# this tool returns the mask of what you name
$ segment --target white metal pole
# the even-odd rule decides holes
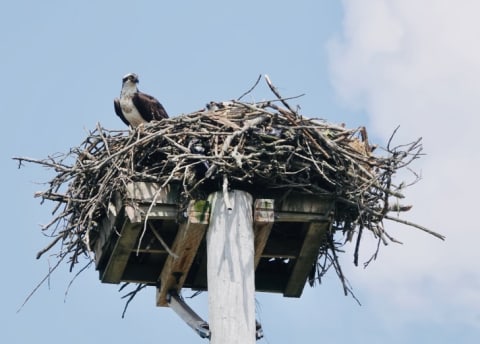
[[[207,234],[207,270],[209,309],[209,321],[212,344],[255,344],[255,321],[254,249],[254,241],[252,207],[252,196],[246,192],[235,190],[228,193],[217,192],[210,195],[209,199],[212,205],[209,228]],[[225,196],[229,196],[226,203]]]

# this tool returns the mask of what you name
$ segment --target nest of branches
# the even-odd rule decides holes
[[[394,183],[393,176],[420,156],[422,148],[420,140],[393,147],[391,138],[385,148],[374,154],[374,146],[370,144],[364,127],[350,129],[321,120],[310,119],[301,115],[287,103],[269,82],[270,89],[278,96],[275,100],[253,103],[234,101],[217,103],[213,101],[203,110],[147,124],[131,131],[110,131],[98,125],[78,147],[71,148],[68,153],[43,159],[15,158],[20,162],[32,162],[53,169],[56,174],[45,190],[35,195],[55,203],[52,220],[42,227],[52,238],[51,243],[38,253],[38,257],[55,247],[61,247],[56,253],[59,262],[67,259],[72,270],[81,256],[89,256],[100,220],[105,216],[109,202],[115,193],[124,193],[126,184],[133,181],[155,182],[164,185],[175,182],[181,185],[181,199],[186,203],[192,199],[203,199],[211,192],[233,188],[248,191],[255,195],[270,192],[292,192],[321,195],[327,195],[335,200],[335,206],[330,245],[320,252],[316,278],[320,278],[332,264],[346,286],[336,253],[338,246],[347,240],[355,240],[355,263],[358,264],[358,254],[363,231],[370,231],[381,242],[396,241],[384,229],[384,220],[391,220],[421,229],[443,240],[442,236],[419,225],[401,219],[397,213],[411,209],[399,203],[403,197],[401,187]],[[342,238],[334,233],[344,233]]]

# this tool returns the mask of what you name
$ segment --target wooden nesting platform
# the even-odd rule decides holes
[[[114,198],[103,221],[95,247],[96,267],[99,272],[101,281],[105,283],[115,283],[126,282],[143,283],[157,287],[157,306],[168,306],[166,299],[168,291],[189,288],[196,290],[207,290],[206,255],[205,235],[209,224],[210,205],[208,200],[191,201],[186,209],[179,209],[179,187],[171,184],[161,190],[158,184],[137,182],[127,185],[127,196],[125,202],[119,197]],[[321,247],[326,244],[327,235],[330,228],[333,201],[328,198],[292,194],[286,197],[269,195],[255,199],[253,207],[253,226],[255,234],[255,291],[280,293],[288,297],[300,297],[308,277],[314,266]],[[169,254],[164,244],[177,256]]]

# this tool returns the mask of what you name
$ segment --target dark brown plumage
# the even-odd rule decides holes
[[[120,98],[116,98],[114,101],[115,112],[125,124],[135,128],[140,124],[152,121],[159,121],[168,117],[168,115],[161,103],[154,97],[139,91],[137,85],[139,81],[137,74],[131,73],[125,76],[122,81],[122,88]]]

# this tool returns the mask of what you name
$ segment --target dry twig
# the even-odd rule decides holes
[[[125,195],[125,185],[132,181],[156,182],[164,186],[170,183],[182,185],[181,198],[185,203],[192,199],[203,199],[211,192],[230,188],[241,189],[256,195],[273,191],[328,195],[335,199],[336,203],[329,243],[319,253],[317,276],[319,280],[330,266],[334,266],[341,280],[346,293],[350,290],[342,273],[337,254],[338,240],[334,233],[342,232],[348,241],[356,236],[354,259],[357,264],[360,245],[366,230],[383,242],[396,241],[384,231],[383,220],[392,220],[424,231],[441,239],[445,237],[421,226],[388,214],[411,208],[397,203],[403,196],[393,182],[393,177],[400,169],[408,168],[412,161],[420,157],[422,149],[420,139],[408,144],[392,147],[393,137],[389,140],[383,156],[374,155],[365,128],[349,129],[322,121],[307,119],[294,111],[267,77],[267,83],[278,99],[259,103],[229,102],[210,102],[208,109],[148,124],[132,131],[110,131],[98,125],[79,146],[71,149],[63,155],[39,159],[16,157],[20,167],[25,162],[34,163],[56,171],[46,190],[35,194],[43,200],[49,200],[55,203],[52,220],[42,229],[52,237],[52,243],[38,253],[38,257],[58,246],[57,257],[59,261],[67,259],[72,270],[82,256],[89,257],[90,249],[94,245],[100,221],[107,213],[113,194]],[[279,100],[285,107],[275,105]]]

